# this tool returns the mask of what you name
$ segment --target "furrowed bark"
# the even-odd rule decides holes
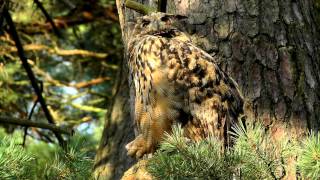
[[[299,0],[295,1],[285,0],[240,0],[236,1],[230,0],[223,1],[215,0],[192,0],[186,1],[174,0],[167,2],[166,12],[188,16],[188,22],[185,27],[187,32],[191,35],[193,42],[215,57],[220,67],[236,80],[246,100],[246,113],[248,121],[261,121],[264,125],[273,135],[275,139],[288,135],[294,138],[300,138],[307,134],[308,130],[318,131],[320,127],[320,90],[319,86],[320,76],[320,20],[315,0]],[[123,0],[118,0],[117,3],[124,44],[126,47],[131,23],[139,14],[125,8]],[[121,119],[108,119],[108,122],[117,122],[120,127],[124,126],[128,127],[125,132],[118,133],[131,139],[121,140],[128,142],[133,139],[133,127],[128,114]],[[100,179],[118,179],[120,174],[124,171],[123,166],[117,167],[120,162],[129,165],[128,161],[116,162],[107,160],[104,165],[100,163],[100,168],[112,164],[112,169],[109,173],[114,174]],[[116,141],[112,140],[113,136],[107,138],[105,133],[102,140],[105,144],[100,147],[100,151],[107,151],[113,143],[115,149],[125,156],[124,145],[116,146]],[[144,0],[144,4],[153,7],[157,7],[156,1]],[[120,88],[120,94],[129,94],[128,88]],[[285,178],[295,178],[294,168]],[[127,104],[126,108],[130,108],[128,100],[122,100]],[[111,158],[117,154],[106,155]],[[127,78],[126,74],[121,78]],[[131,112],[127,109],[126,113]]]

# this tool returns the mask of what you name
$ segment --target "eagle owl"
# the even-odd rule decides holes
[[[207,53],[193,44],[189,39],[187,34],[179,30],[177,23],[184,16],[165,14],[160,12],[138,18],[130,37],[128,49],[128,60],[129,72],[134,88],[134,117],[138,132],[139,133],[135,139],[126,146],[129,155],[134,156],[138,158],[148,153],[152,153],[162,139],[165,131],[169,133],[173,124],[178,123],[182,125],[186,137],[196,141],[200,140],[210,135],[212,135],[222,140],[226,145],[228,142],[227,133],[232,123],[237,122],[238,117],[243,111],[243,100],[236,83],[225,73],[218,67],[214,59]]]

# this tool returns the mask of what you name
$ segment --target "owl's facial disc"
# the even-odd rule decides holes
[[[172,25],[172,21],[169,17],[165,16],[160,19],[158,19],[150,23],[149,27],[149,34],[157,36],[167,37],[170,38],[175,36],[176,35],[176,31],[177,29]]]
[[[185,16],[168,14],[159,12],[155,13],[153,13],[149,15],[144,16],[137,19],[136,24],[134,30],[132,34],[135,36],[139,36],[150,35],[165,37],[170,38],[174,37],[178,35],[179,27],[179,21],[186,18]]]

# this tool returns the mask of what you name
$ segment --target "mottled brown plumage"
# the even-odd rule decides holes
[[[243,110],[243,100],[235,82],[219,68],[212,57],[204,51],[192,44],[187,35],[177,29],[175,25],[178,19],[183,17],[161,13],[154,13],[148,16],[144,16],[139,18],[133,30],[129,44],[129,68],[131,77],[135,91],[135,101],[134,118],[138,128],[139,135],[131,142],[126,146],[129,155],[140,157],[147,153],[152,153],[163,137],[164,132],[170,132],[171,128],[174,123],[181,123],[184,129],[185,136],[193,140],[200,140],[210,135],[214,135],[227,143],[227,133],[232,123],[237,122],[238,116]]]

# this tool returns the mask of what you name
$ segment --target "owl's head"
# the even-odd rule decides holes
[[[149,15],[143,16],[138,18],[135,24],[132,35],[133,36],[154,35],[166,37],[171,37],[175,35],[175,31],[178,29],[177,25],[180,20],[187,18],[186,16],[169,14],[158,12]]]

